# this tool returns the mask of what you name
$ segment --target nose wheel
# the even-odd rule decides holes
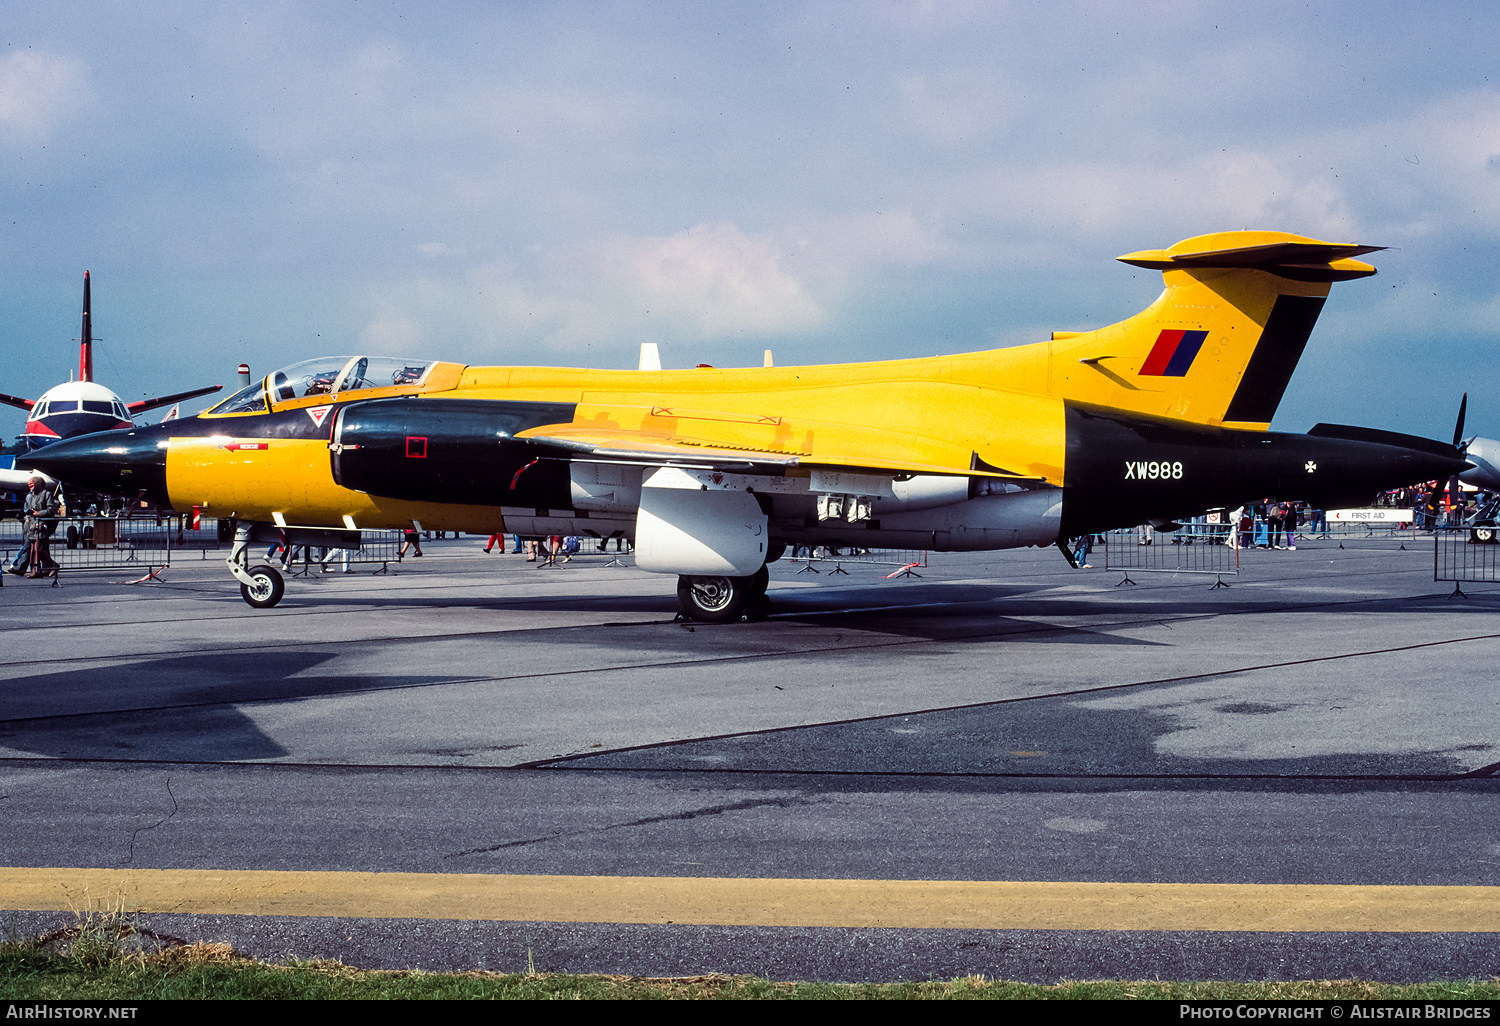
[[[254,608],[261,609],[275,607],[284,595],[285,584],[281,574],[275,569],[269,566],[261,565],[248,570],[248,575],[251,579],[249,583],[242,583],[240,589],[244,601]]]

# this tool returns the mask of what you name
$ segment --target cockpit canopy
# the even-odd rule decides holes
[[[301,362],[274,372],[261,382],[241,390],[210,411],[215,414],[262,412],[266,410],[266,399],[278,403],[313,396],[330,395],[397,386],[421,385],[435,362],[389,357],[345,356],[320,358]]]

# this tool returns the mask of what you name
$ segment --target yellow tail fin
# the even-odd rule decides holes
[[[1242,231],[1210,234],[1182,241],[1166,250],[1141,251],[1118,258],[1129,264],[1162,270],[1166,289],[1150,307],[1125,321],[1087,333],[1055,333],[1049,347],[1047,391],[1063,398],[1195,422],[1263,430],[1268,427],[1333,282],[1372,275],[1376,268],[1352,258],[1383,248],[1330,243],[1279,232]]]

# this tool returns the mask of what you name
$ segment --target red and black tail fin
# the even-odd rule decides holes
[[[91,320],[90,274],[86,269],[84,280],[82,323],[80,340],[79,381],[93,381],[92,346],[93,342]]]

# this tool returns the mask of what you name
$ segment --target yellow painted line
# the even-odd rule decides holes
[[[657,924],[1067,930],[1137,930],[1447,932],[1500,932],[1500,887],[1121,883],[572,876],[147,869],[0,868],[0,908],[16,910],[124,910],[171,913]]]

